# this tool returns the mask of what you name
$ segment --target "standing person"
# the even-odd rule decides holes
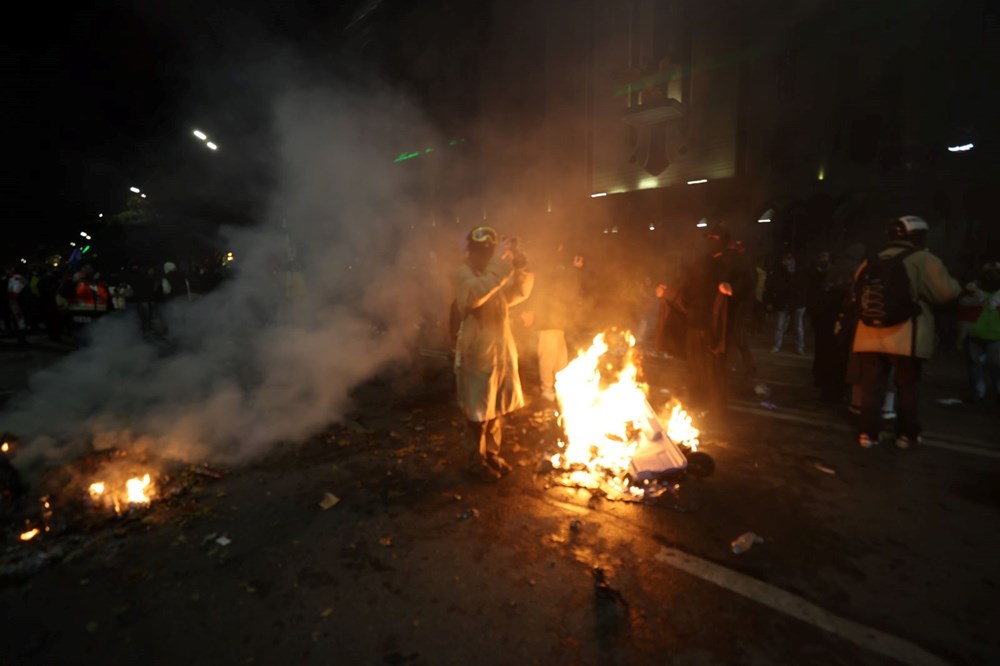
[[[166,300],[173,300],[179,298],[186,300],[191,300],[191,291],[189,283],[187,279],[174,263],[168,261],[163,264],[163,275],[161,289]]]
[[[821,365],[832,355],[835,343],[834,328],[839,308],[839,303],[833,302],[827,286],[829,272],[831,264],[829,252],[824,251],[819,254],[813,271],[809,278],[807,293],[806,312],[809,317],[814,337],[812,373],[814,387],[820,387]]]
[[[821,399],[832,402],[838,402],[843,399],[848,384],[860,384],[860,372],[856,372],[856,381],[851,381],[848,377],[849,360],[856,326],[856,317],[851,296],[851,288],[855,274],[864,257],[865,247],[859,243],[848,247],[827,273],[825,285],[825,304],[833,314],[832,335],[830,353],[821,353],[818,346],[814,353],[818,362],[815,364],[817,381],[820,389]],[[860,404],[860,388],[858,394],[858,407]]]
[[[981,267],[978,278],[967,285],[960,301],[959,318],[967,325],[964,339],[972,402],[982,402],[986,399],[990,383],[1000,398],[1000,262],[990,262]],[[988,374],[992,382],[987,383]]]
[[[700,255],[687,270],[681,282],[676,305],[687,317],[686,345],[688,380],[691,401],[697,406],[722,415],[727,410],[726,367],[729,297],[733,295],[728,266],[724,256],[730,237],[728,229],[722,224],[708,228],[704,236],[704,246]]]
[[[492,227],[475,227],[467,236],[467,260],[454,274],[455,301],[461,322],[458,330],[454,365],[456,378],[458,402],[466,417],[471,471],[484,480],[496,480],[510,471],[510,467],[500,456],[502,432],[502,416],[523,407],[524,401],[518,369],[518,355],[510,325],[509,308],[527,298],[533,288],[534,276],[527,268],[527,258],[519,250],[516,239],[506,239],[501,243],[499,256],[494,256],[500,238]]]
[[[793,330],[795,347],[797,355],[803,355],[805,346],[803,322],[806,303],[806,295],[807,285],[803,279],[802,273],[797,271],[795,256],[787,252],[782,259],[782,265],[768,277],[766,290],[768,303],[776,313],[776,317],[772,353],[777,353],[781,350],[786,332],[790,323]]]
[[[896,446],[905,450],[919,443],[921,430],[918,412],[918,384],[923,361],[931,357],[934,344],[934,321],[931,306],[956,300],[963,290],[940,260],[926,249],[927,222],[917,216],[907,215],[891,221],[888,230],[888,245],[873,259],[865,261],[859,269],[854,282],[854,293],[859,318],[853,347],[860,361],[862,387],[859,444],[866,449],[878,443],[880,415],[890,369],[895,368],[897,399]]]
[[[747,254],[745,246],[741,240],[730,243],[724,256],[733,292],[730,302],[730,321],[728,327],[729,345],[740,354],[745,379],[753,379],[756,375],[756,364],[748,340],[755,301],[756,271]]]
[[[7,280],[6,286],[8,307],[9,307],[13,326],[19,346],[28,346],[26,334],[28,326],[25,311],[25,305],[30,293],[27,280],[13,267],[9,267],[6,272]]]

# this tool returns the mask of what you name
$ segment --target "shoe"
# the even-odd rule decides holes
[[[486,464],[492,469],[499,473],[500,477],[505,476],[512,471],[511,465],[498,455],[488,454]]]
[[[772,347],[771,352],[772,354],[779,353],[780,351],[780,347],[774,346],[776,347]]]
[[[878,438],[873,438],[866,434],[862,434],[858,436],[858,444],[863,448],[872,448],[878,444]]]
[[[861,412],[861,408],[859,406],[851,405],[848,408],[849,413],[856,416],[860,416]]]
[[[921,442],[921,438],[918,436],[914,437],[904,436],[900,436],[896,438],[896,447],[903,450],[912,448]]]
[[[887,410],[882,410],[882,420],[894,420],[897,416],[895,411]]]
[[[469,466],[469,473],[476,481],[487,483],[494,483],[500,480],[503,476],[498,470],[485,463],[475,463]]]

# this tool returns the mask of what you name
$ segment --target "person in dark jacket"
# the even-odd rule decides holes
[[[787,329],[792,325],[796,353],[803,356],[805,344],[803,323],[807,294],[807,283],[803,278],[803,274],[797,270],[795,257],[790,253],[786,253],[783,258],[781,267],[772,273],[768,278],[766,289],[769,306],[776,314],[772,353],[777,353],[781,350]]]
[[[703,252],[688,268],[682,279],[675,305],[685,314],[688,326],[686,340],[689,398],[695,406],[723,415],[727,408],[727,374],[726,367],[729,300],[733,293],[731,267],[724,256],[731,236],[724,225],[716,225],[705,232]]]
[[[812,367],[813,386],[820,387],[820,367],[824,360],[832,356],[835,343],[834,329],[840,306],[835,294],[831,294],[828,289],[828,278],[831,266],[830,252],[821,252],[818,256],[814,269],[810,275],[808,285],[806,311],[813,329],[814,343],[814,355]]]

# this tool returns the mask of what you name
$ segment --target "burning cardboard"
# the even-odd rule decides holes
[[[648,386],[638,381],[639,371],[636,364],[635,339],[628,333],[602,334],[595,337],[591,346],[583,351],[556,376],[556,391],[560,409],[560,422],[565,437],[558,442],[559,450],[549,458],[554,483],[599,491],[610,499],[636,501],[660,492],[659,482],[677,478],[687,470],[690,458],[698,454],[699,434],[683,407],[675,401],[666,404],[661,418],[648,401]],[[608,339],[615,335],[615,350]],[[698,471],[706,469],[706,464],[698,464]]]

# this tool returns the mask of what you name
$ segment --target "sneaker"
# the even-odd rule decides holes
[[[887,410],[882,410],[882,420],[894,420],[897,416],[895,411]]]
[[[773,354],[779,353],[780,351],[780,347],[774,346],[776,347],[772,347],[771,352]]]
[[[918,436],[914,437],[904,436],[900,436],[896,438],[896,447],[903,450],[912,448],[921,442],[921,438]]]
[[[872,448],[878,444],[878,438],[873,438],[866,434],[862,434],[858,436],[858,444],[863,448]]]

